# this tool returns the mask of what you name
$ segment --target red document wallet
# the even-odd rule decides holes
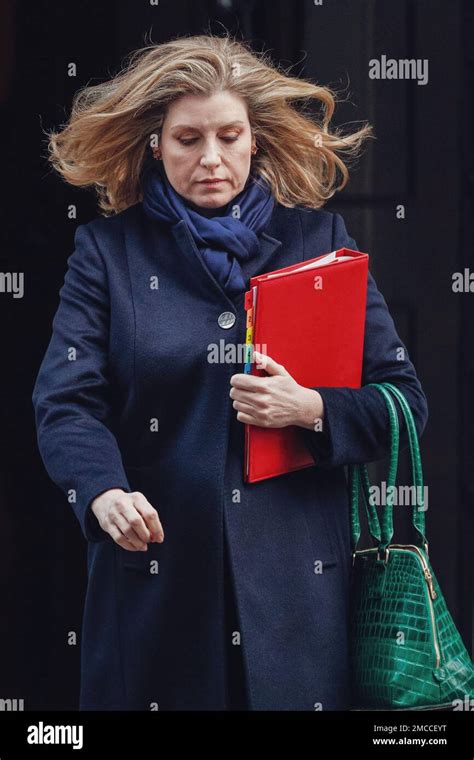
[[[244,294],[247,320],[245,372],[258,376],[267,376],[266,372],[251,361],[253,349],[269,356],[284,366],[296,381],[304,387],[326,386],[360,388],[362,373],[369,257],[366,253],[344,248],[318,257],[251,278],[249,290]],[[245,424],[244,480],[249,483],[258,481],[317,464],[305,444],[300,427],[268,428]]]

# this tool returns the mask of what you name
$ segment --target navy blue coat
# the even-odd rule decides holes
[[[231,375],[243,371],[243,364],[208,363],[208,344],[245,342],[243,295],[231,301],[206,267],[183,220],[174,226],[148,220],[139,202],[115,217],[96,219],[77,228],[50,340],[33,389],[39,451],[50,477],[65,492],[88,542],[88,584],[83,621],[80,709],[99,710],[221,710],[225,704],[223,565],[224,531],[228,538],[250,710],[345,710],[349,707],[347,618],[350,566],[349,505],[344,464],[375,461],[388,454],[388,418],[384,401],[375,388],[319,388],[325,403],[325,432],[300,429],[318,465],[254,484],[243,483],[243,426],[229,396]],[[246,277],[299,262],[344,246],[356,249],[340,215],[321,210],[289,209],[277,204],[269,224],[262,234],[260,257],[243,265]],[[374,381],[390,381],[402,389],[412,409],[420,437],[427,421],[427,402],[416,373],[373,277],[369,274],[362,386]],[[88,505],[99,493],[113,487],[142,492],[159,513],[165,532],[164,544],[151,543],[145,552],[123,550],[102,528]],[[217,319],[223,311],[236,313],[234,327],[223,329]],[[400,414],[403,447],[407,445],[406,431]],[[322,572],[314,572],[317,560],[322,561]]]

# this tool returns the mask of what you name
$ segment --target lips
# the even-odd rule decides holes
[[[208,179],[205,179],[200,181],[200,183],[205,184],[219,184],[220,182],[224,182],[225,180],[218,178],[212,178]]]

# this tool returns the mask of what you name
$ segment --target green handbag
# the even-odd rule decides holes
[[[351,709],[473,709],[474,701],[474,665],[450,614],[430,564],[425,529],[422,467],[418,439],[411,410],[404,396],[397,387],[389,383],[370,383],[384,395],[390,418],[391,444],[386,503],[383,507],[381,524],[378,517],[366,465],[349,465],[353,559],[351,584],[350,636]],[[398,400],[406,422],[411,460],[415,497],[412,512],[412,522],[416,532],[415,544],[391,544],[393,534],[393,505],[398,463],[399,435],[398,417],[391,393]],[[369,531],[374,541],[373,548],[356,550],[360,536],[359,495],[361,489],[366,510]]]

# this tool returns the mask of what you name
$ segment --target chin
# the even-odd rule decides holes
[[[231,199],[226,197],[213,197],[215,198],[204,199],[200,199],[196,201],[197,205],[209,208],[225,206]]]
[[[233,198],[232,194],[226,193],[212,192],[214,193],[204,194],[200,195],[191,199],[193,203],[197,205],[205,208],[209,208],[220,207],[225,205]]]

